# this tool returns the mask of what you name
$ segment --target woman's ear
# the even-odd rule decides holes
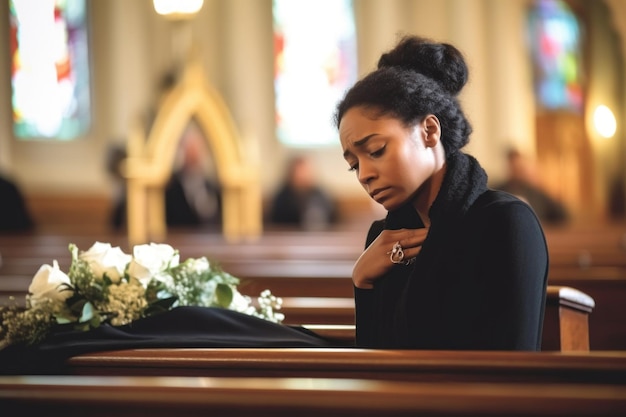
[[[436,146],[440,139],[441,135],[441,127],[438,119],[435,115],[431,114],[426,116],[422,123],[426,134],[425,141],[427,147],[432,147]]]

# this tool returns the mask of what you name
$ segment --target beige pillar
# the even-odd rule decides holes
[[[486,0],[486,7],[489,24],[487,31],[487,44],[490,72],[489,76],[490,106],[490,113],[494,115],[489,121],[489,128],[493,135],[493,157],[501,160],[500,169],[504,166],[503,152],[508,146],[513,145],[525,153],[531,155],[535,154],[535,112],[532,73],[530,62],[530,52],[525,38],[526,24],[527,2],[523,0],[504,1]]]

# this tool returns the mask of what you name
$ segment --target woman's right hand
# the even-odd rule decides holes
[[[394,265],[390,258],[390,253],[394,245],[399,242],[404,253],[404,260],[408,260],[417,256],[428,233],[429,228],[423,228],[419,229],[384,230],[365,250],[358,259],[353,269],[352,279],[355,286],[362,289],[369,289],[373,288],[374,282],[392,268]]]

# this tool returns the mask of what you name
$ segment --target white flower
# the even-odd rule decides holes
[[[74,293],[69,289],[71,284],[70,279],[59,267],[58,263],[55,259],[52,266],[46,264],[41,266],[35,275],[29,287],[30,299],[32,305],[36,305],[39,300],[49,299],[57,301],[64,301]]]
[[[167,269],[179,265],[179,252],[167,244],[161,244],[149,243],[151,244],[135,245],[133,252],[133,257],[128,270],[130,277],[139,280],[145,288],[151,280],[156,277]]]
[[[236,289],[233,293],[233,298],[229,307],[229,309],[239,312],[248,314],[252,314],[255,309],[251,304],[251,297],[243,295],[238,291]]]
[[[186,261],[188,263],[190,270],[191,270],[199,274],[200,274],[209,270],[210,268],[210,264],[207,258],[206,257],[202,257],[200,258],[191,258]]]
[[[92,270],[97,277],[101,277],[108,276],[113,283],[119,283],[126,267],[126,266],[132,259],[131,255],[126,254],[118,247],[112,247],[110,243],[105,243],[97,242],[87,251],[81,253],[78,257],[89,264]]]

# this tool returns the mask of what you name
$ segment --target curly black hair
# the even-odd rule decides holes
[[[441,140],[447,156],[452,155],[468,143],[472,128],[465,116],[457,97],[468,80],[469,71],[463,56],[459,50],[450,44],[436,42],[416,36],[404,36],[393,49],[381,55],[376,69],[357,82],[337,105],[334,120],[337,129],[345,112],[354,107],[362,106],[372,110],[377,116],[390,115],[399,119],[407,126],[412,126],[420,122],[429,114],[434,114],[440,121],[442,133]]]

